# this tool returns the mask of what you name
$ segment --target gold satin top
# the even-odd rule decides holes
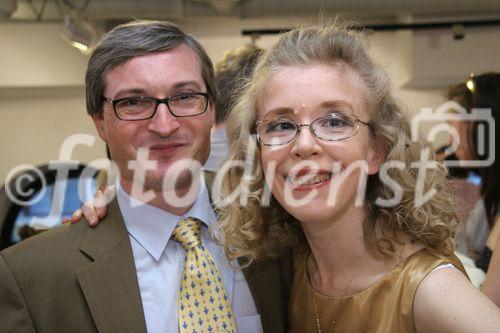
[[[297,258],[294,267],[294,276],[289,310],[290,318],[290,332],[297,333],[318,332],[314,303],[315,298],[322,333],[340,332],[345,333],[407,333],[414,332],[413,301],[417,288],[426,275],[439,266],[450,263],[466,274],[459,260],[454,256],[448,257],[440,256],[425,248],[410,256],[403,262],[391,270],[371,286],[366,289],[355,294],[342,297],[329,297],[322,294],[313,289],[309,281],[306,270],[306,261],[308,256],[301,256]],[[332,330],[332,320],[336,321]]]

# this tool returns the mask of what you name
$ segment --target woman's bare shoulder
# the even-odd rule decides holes
[[[497,332],[500,325],[500,310],[482,293],[474,286],[460,270],[448,265],[432,271],[423,279],[416,291],[413,307],[415,322],[416,332],[440,332],[444,333],[449,332]]]

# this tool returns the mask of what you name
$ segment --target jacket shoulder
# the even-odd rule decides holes
[[[79,250],[83,238],[90,227],[87,222],[83,220],[74,224],[65,224],[43,232],[10,247],[0,252],[5,261],[13,272],[31,271],[36,270],[36,267],[55,267],[61,259],[67,258],[61,261],[67,262],[71,258],[82,255]]]

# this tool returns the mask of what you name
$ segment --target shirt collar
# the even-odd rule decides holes
[[[133,238],[158,262],[171,237],[173,231],[179,220],[188,217],[193,217],[199,219],[208,227],[213,226],[216,222],[216,217],[209,198],[207,188],[203,177],[201,176],[200,190],[197,198],[194,204],[186,214],[179,216],[148,204],[143,203],[131,196],[117,184],[117,200],[129,234]]]

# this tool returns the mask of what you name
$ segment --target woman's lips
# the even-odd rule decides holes
[[[308,191],[326,186],[329,184],[332,177],[332,173],[324,171],[312,174],[304,174],[292,176],[286,176],[286,182],[291,185],[293,190],[301,192],[302,191]]]

